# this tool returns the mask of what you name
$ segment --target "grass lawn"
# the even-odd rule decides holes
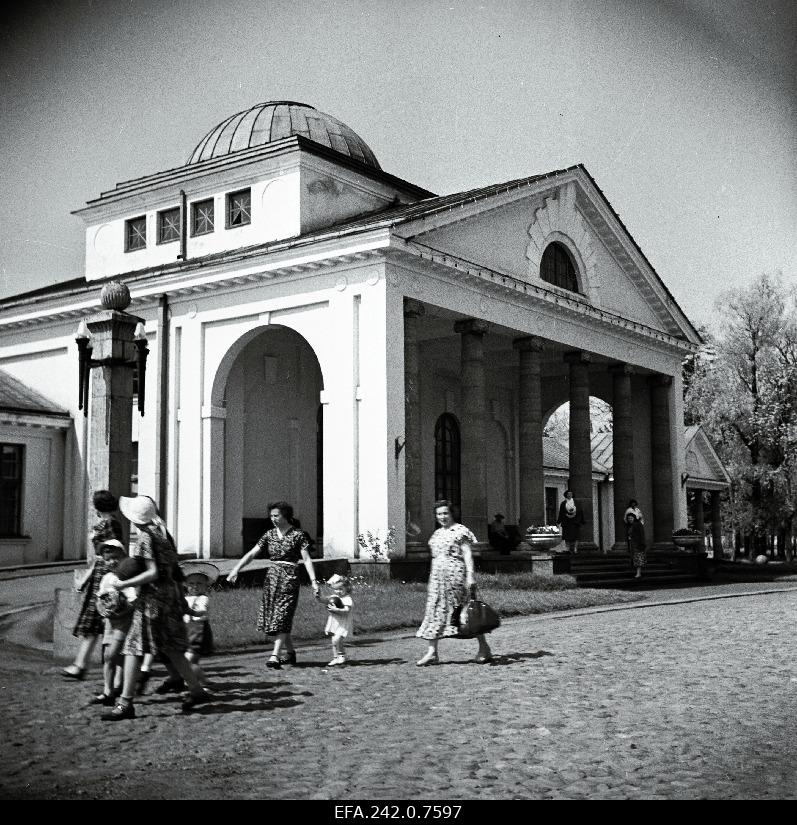
[[[644,597],[638,594],[615,590],[577,588],[573,578],[566,575],[547,576],[525,573],[509,574],[476,574],[479,597],[493,607],[502,617],[543,613],[615,603],[637,601]],[[357,580],[352,594],[355,606],[355,629],[358,634],[406,628],[417,628],[423,617],[426,599],[426,584],[376,580]],[[210,603],[211,622],[217,652],[264,643],[265,639],[255,628],[261,588],[238,588],[213,592]],[[310,587],[303,587],[294,620],[292,635],[295,640],[322,640],[327,614],[323,602],[314,601]],[[322,587],[322,597],[331,592]]]

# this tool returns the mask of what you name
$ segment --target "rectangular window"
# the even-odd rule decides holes
[[[174,208],[158,212],[157,218],[158,234],[158,244],[164,244],[180,240],[180,207]]]
[[[24,445],[2,443],[0,447],[0,537],[16,537],[21,535],[21,520],[24,458]]]
[[[226,199],[227,207],[226,228],[232,228],[249,224],[251,223],[251,189],[246,189],[239,191],[227,194]]]
[[[133,441],[131,445],[131,476],[130,481],[131,491],[131,495],[136,495],[138,492],[138,470],[139,456],[138,449],[139,445],[137,441]]]
[[[191,208],[191,235],[195,236],[214,232],[214,201],[212,198],[207,200],[192,203]]]
[[[144,249],[146,248],[146,216],[143,216],[126,220],[125,225],[125,251],[129,252]]]

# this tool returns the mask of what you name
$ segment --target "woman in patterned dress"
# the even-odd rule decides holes
[[[291,635],[292,623],[299,595],[298,563],[303,563],[309,577],[315,597],[319,592],[319,585],[316,580],[313,563],[308,551],[310,542],[306,533],[293,526],[293,509],[286,501],[269,504],[269,516],[274,526],[264,534],[253,548],[243,556],[226,577],[233,584],[242,568],[259,555],[263,554],[270,561],[264,581],[262,598],[257,621],[257,628],[266,634],[275,636],[273,651],[267,663],[267,667],[280,670],[282,662],[280,655],[284,645],[286,654],[284,663],[296,664],[296,655]]]
[[[83,680],[95,641],[104,635],[104,620],[97,611],[96,602],[100,581],[107,571],[100,548],[105,541],[113,539],[123,541],[122,527],[115,514],[118,509],[118,502],[115,496],[107,490],[98,490],[93,494],[92,501],[98,519],[92,524],[89,534],[93,549],[94,559],[86,574],[76,589],[83,594],[80,611],[72,634],[80,639],[79,647],[73,663],[62,670],[62,676],[69,679]]]
[[[429,645],[427,652],[415,665],[419,666],[438,665],[438,643],[440,638],[457,636],[458,628],[452,622],[454,611],[467,603],[469,589],[474,585],[474,567],[471,546],[478,541],[472,532],[454,519],[452,503],[446,500],[440,500],[435,503],[435,518],[441,526],[430,538],[431,563],[425,616],[416,636],[427,640]],[[481,664],[492,662],[492,655],[484,634],[477,636],[479,646],[476,661]]]
[[[629,553],[631,557],[632,564],[636,569],[635,578],[642,578],[642,570],[646,563],[646,544],[643,525],[633,508],[629,507],[625,512],[626,532],[627,542]]]
[[[183,704],[183,711],[188,712],[195,706],[209,700],[209,695],[200,685],[201,671],[184,657],[188,646],[183,613],[184,598],[180,586],[173,576],[179,568],[176,549],[152,499],[147,496],[140,495],[135,497],[120,497],[119,503],[122,514],[138,528],[137,546],[132,555],[143,559],[146,569],[140,574],[112,585],[120,590],[129,587],[140,587],[140,593],[136,600],[131,624],[122,651],[125,657],[123,689],[115,707],[100,718],[106,721],[115,721],[135,718],[133,700],[138,682],[141,662],[144,655],[162,653],[188,685],[190,696]]]

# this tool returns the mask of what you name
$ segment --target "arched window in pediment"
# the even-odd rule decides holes
[[[579,289],[575,265],[569,252],[565,246],[558,242],[552,242],[545,248],[540,264],[540,275],[541,279],[558,287],[578,293]]]

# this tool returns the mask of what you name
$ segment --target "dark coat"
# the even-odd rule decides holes
[[[646,547],[646,543],[644,531],[644,527],[637,518],[631,525],[626,524],[626,535],[629,551],[633,554],[634,551],[643,551]]]
[[[560,505],[557,523],[561,525],[563,541],[567,542],[578,541],[580,537],[580,530],[581,526],[585,521],[582,509],[576,501],[576,509],[575,513],[572,517],[568,515],[565,508],[566,502],[562,501]]]

